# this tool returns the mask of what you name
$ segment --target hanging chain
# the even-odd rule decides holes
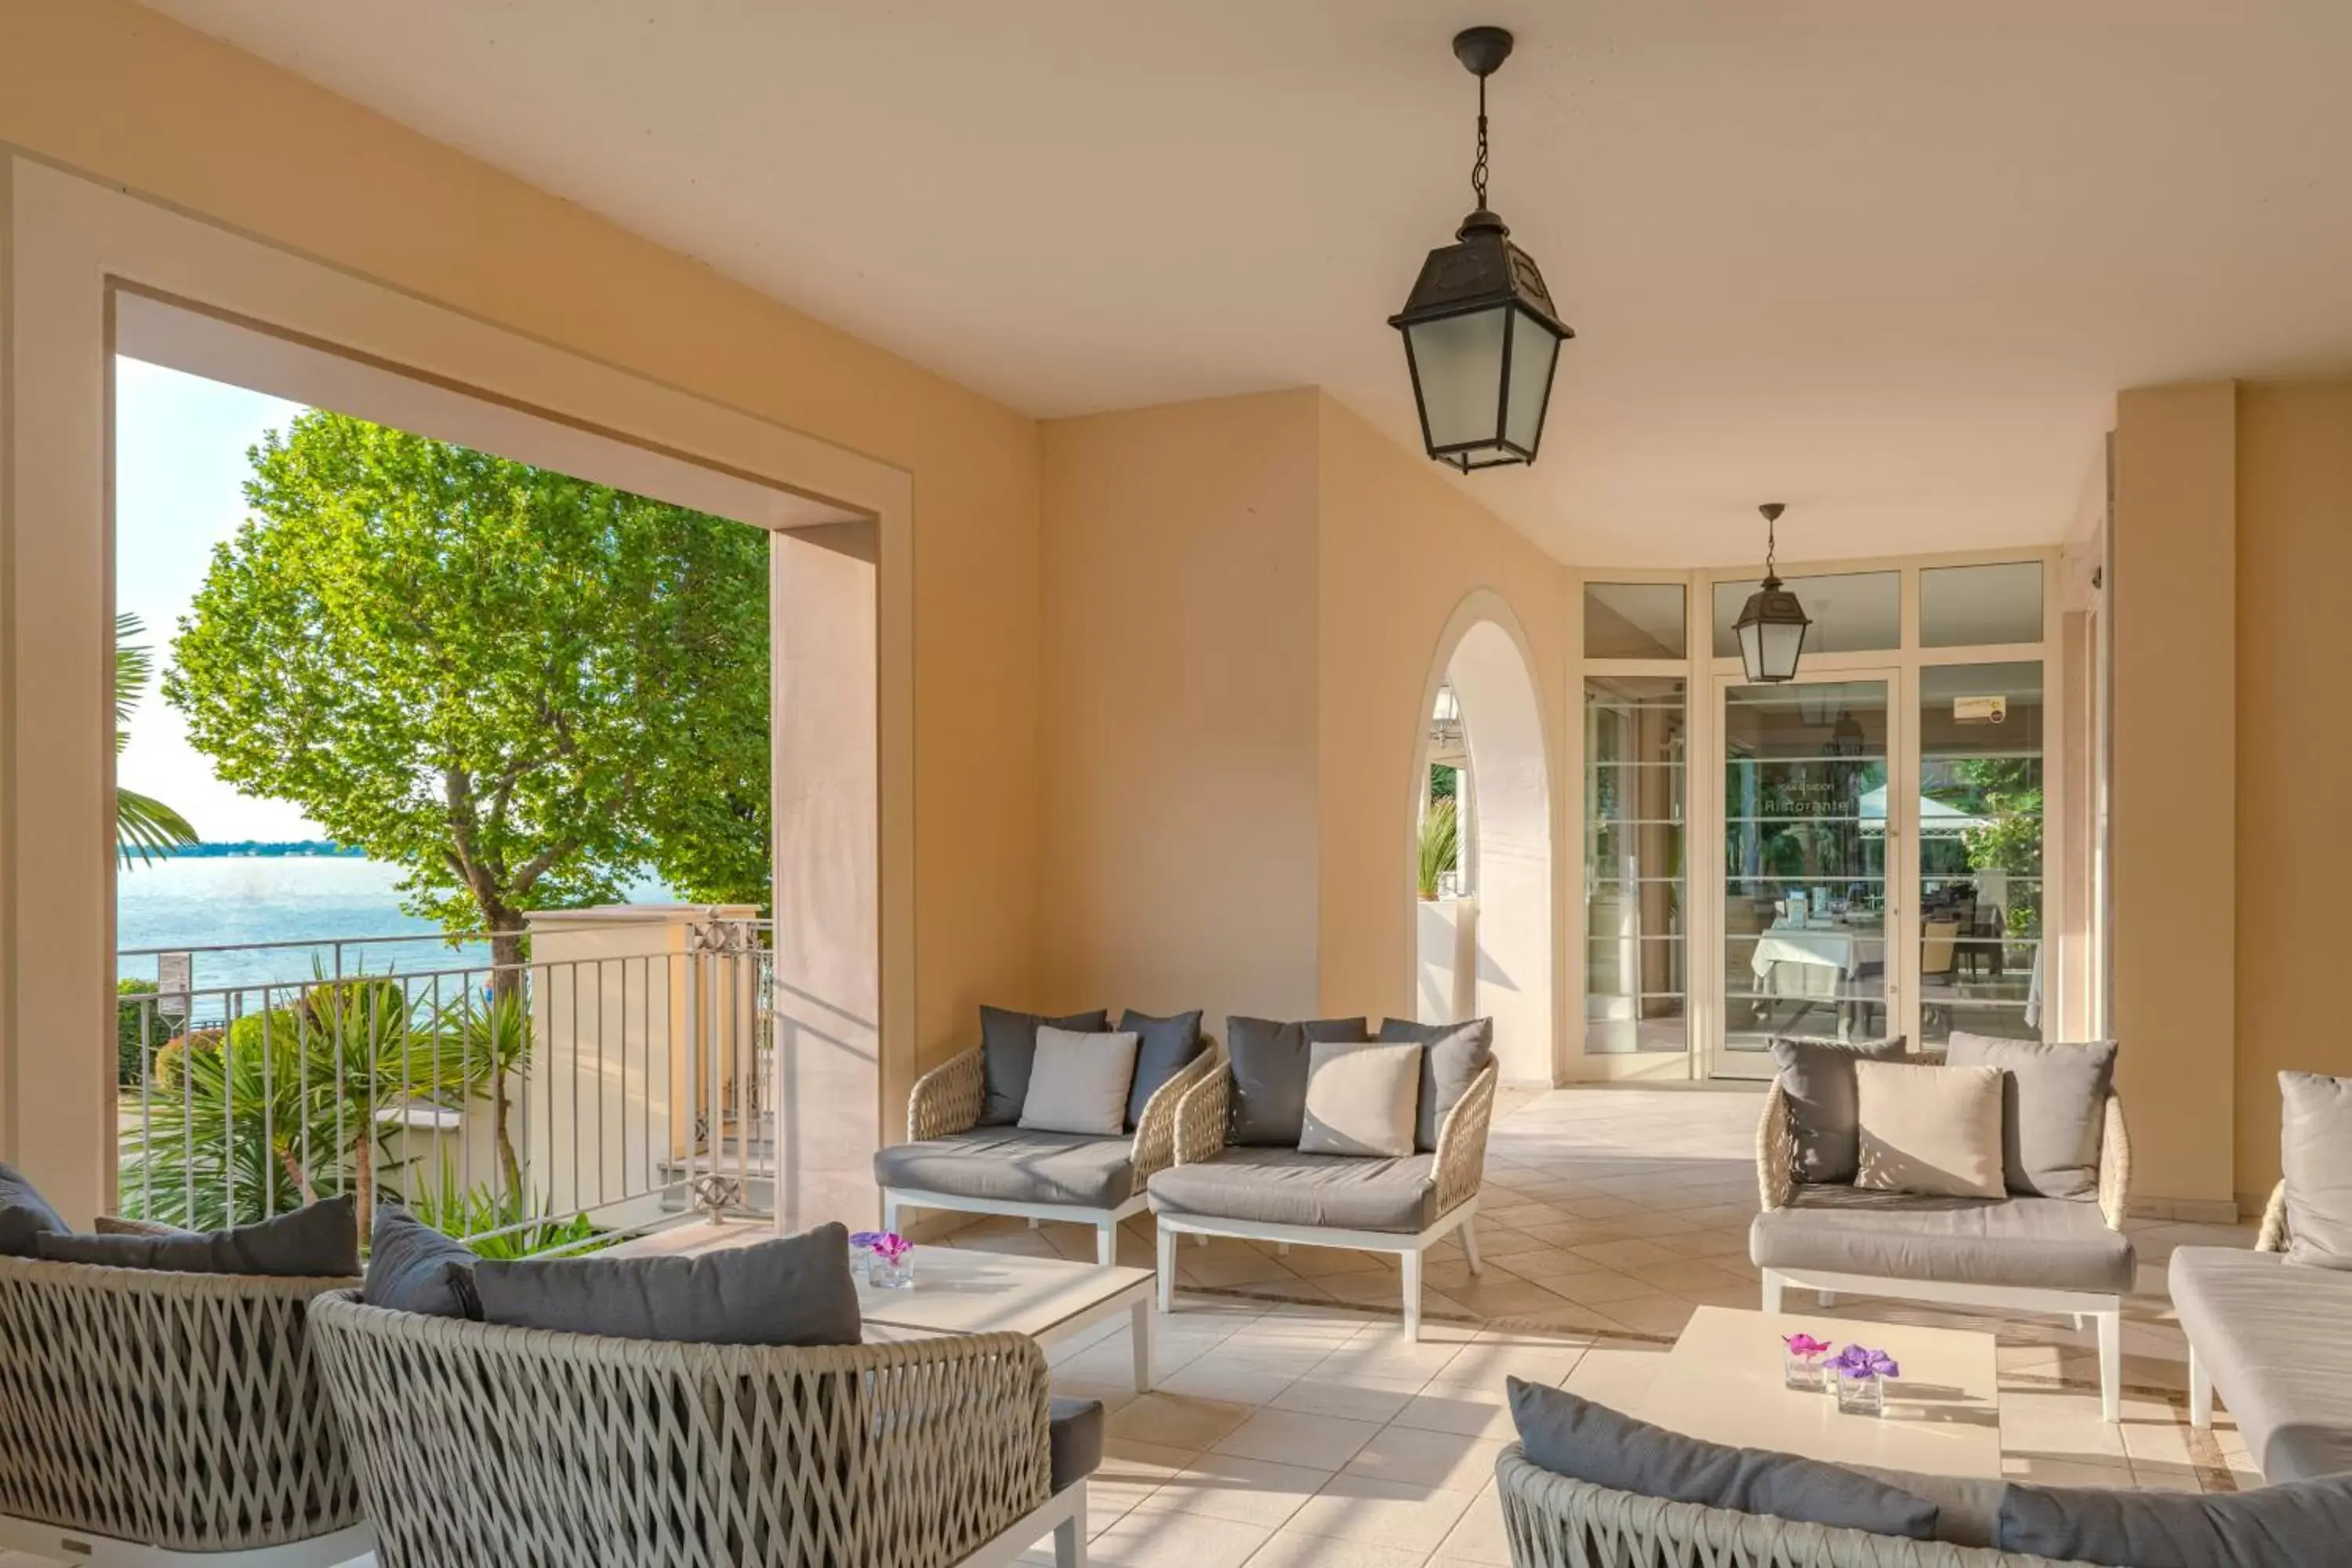
[[[1487,185],[1489,161],[1486,79],[1483,75],[1478,78],[1479,110],[1477,117],[1476,154],[1472,174],[1472,182],[1478,209],[1484,210],[1487,205]]]
[[[1777,542],[1777,519],[1768,519],[1768,550],[1766,577],[1769,578],[1775,575],[1775,563]]]

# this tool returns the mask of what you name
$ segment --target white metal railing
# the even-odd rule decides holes
[[[267,1218],[316,1198],[352,1193],[367,1215],[378,1201],[402,1200],[439,1227],[484,1246],[520,1252],[576,1250],[619,1232],[647,1228],[706,1198],[751,1213],[773,1209],[772,966],[762,922],[709,919],[646,952],[614,952],[609,939],[590,954],[370,972],[363,952],[386,938],[252,944],[334,951],[309,977],[118,996],[118,1202],[122,1213],[201,1228]]]

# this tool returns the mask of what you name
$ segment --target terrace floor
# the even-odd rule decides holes
[[[1056,1390],[1102,1399],[1111,1411],[1109,1455],[1090,1489],[1095,1561],[1104,1568],[1444,1568],[1509,1562],[1490,1470],[1511,1429],[1501,1400],[1507,1374],[1563,1384],[1601,1400],[1637,1386],[1698,1304],[1758,1305],[1745,1237],[1758,1204],[1752,1158],[1758,1097],[1739,1090],[1587,1089],[1515,1096],[1495,1124],[1479,1230],[1487,1269],[1474,1280],[1452,1244],[1431,1260],[1423,1343],[1400,1338],[1396,1269],[1370,1255],[1218,1241],[1179,1248],[1181,1285],[1174,1313],[1160,1320],[1156,1392],[1134,1395],[1124,1326],[1055,1356]],[[2123,1422],[2099,1419],[2094,1338],[2061,1319],[2013,1318],[1848,1300],[1825,1315],[1984,1328],[1999,1334],[2005,1462],[2011,1475],[2067,1484],[2223,1490],[2260,1480],[2224,1412],[2209,1436],[2187,1426],[2186,1350],[2164,1294],[2165,1262],[2177,1244],[2251,1246],[2253,1229],[2134,1221],[2141,1288],[2126,1310]],[[1012,1221],[980,1224],[957,1234],[956,1245],[1093,1258],[1091,1230]],[[1122,1261],[1151,1266],[1147,1220],[1123,1236]]]

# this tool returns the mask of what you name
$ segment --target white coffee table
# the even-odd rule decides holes
[[[1776,1450],[1840,1463],[1952,1476],[1999,1479],[2002,1473],[1995,1339],[1988,1333],[1856,1321],[1836,1317],[1700,1307],[1643,1393],[1623,1403],[1628,1415],[1687,1435],[1724,1444]],[[1854,1342],[1892,1354],[1904,1374],[1887,1384],[1885,1415],[1841,1415],[1832,1394],[1792,1391],[1782,1384],[1782,1334],[1806,1331],[1839,1349]]]
[[[1152,1388],[1155,1272],[1150,1269],[1082,1263],[924,1244],[914,1251],[914,1284],[906,1289],[877,1289],[859,1277],[856,1290],[869,1340],[928,1334],[1024,1333],[1048,1348],[1124,1310],[1130,1315],[1134,1387],[1139,1394]],[[715,1226],[696,1220],[631,1240],[612,1247],[606,1256],[686,1256],[770,1239],[776,1234],[772,1225],[758,1221],[732,1220]]]

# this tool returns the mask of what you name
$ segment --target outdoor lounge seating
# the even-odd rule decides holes
[[[908,1142],[881,1149],[874,1158],[876,1179],[883,1190],[883,1226],[898,1231],[902,1210],[926,1208],[1085,1224],[1097,1231],[1097,1261],[1107,1266],[1117,1262],[1117,1226],[1145,1210],[1147,1182],[1173,1160],[1177,1104],[1186,1090],[1223,1068],[1222,1050],[1212,1041],[1206,1049],[1150,1094],[1131,1131],[1110,1137],[981,1124],[987,1091],[984,1047],[973,1047],[917,1079],[908,1101]]]
[[[1191,1087],[1176,1112],[1174,1165],[1152,1177],[1148,1194],[1157,1229],[1160,1306],[1163,1311],[1173,1306],[1176,1237],[1215,1236],[1396,1254],[1401,1263],[1404,1332],[1416,1340],[1420,1331],[1423,1254],[1457,1229],[1471,1272],[1480,1271],[1475,1222],[1498,1068],[1487,1058],[1435,1126],[1434,1145],[1391,1156],[1307,1152],[1294,1146],[1242,1144],[1234,1139],[1239,1098],[1229,1061]]]
[[[2083,1151],[2084,1184],[2095,1171],[2095,1187],[2078,1196],[2043,1196],[2020,1191],[2014,1179],[2000,1196],[1958,1196],[1865,1188],[1846,1178],[1800,1180],[1800,1144],[1786,1068],[1767,1095],[1757,1138],[1761,1210],[1751,1228],[1750,1258],[1761,1269],[1763,1310],[1778,1311],[1786,1287],[2019,1311],[2060,1313],[2096,1322],[2103,1413],[2109,1422],[2120,1417],[2120,1300],[2135,1283],[2136,1254],[2122,1228],[2129,1181],[2129,1144],[2120,1101],[2111,1091],[2091,1100],[2095,1152]]]
[[[630,1340],[492,1324],[369,1307],[345,1290],[321,1298],[311,1316],[325,1381],[349,1439],[383,1568],[505,1568],[513,1563],[840,1564],[842,1568],[999,1568],[1051,1532],[1058,1568],[1081,1568],[1087,1558],[1086,1480],[1102,1454],[1102,1405],[1049,1399],[1045,1352],[1025,1334],[992,1333],[809,1348]]]
[[[278,1568],[320,1568],[365,1555],[373,1540],[318,1373],[306,1312],[314,1296],[355,1283],[349,1279],[197,1274],[0,1256],[0,1546],[51,1560],[132,1568],[249,1563]],[[100,1231],[162,1231],[164,1227],[101,1219]]]

